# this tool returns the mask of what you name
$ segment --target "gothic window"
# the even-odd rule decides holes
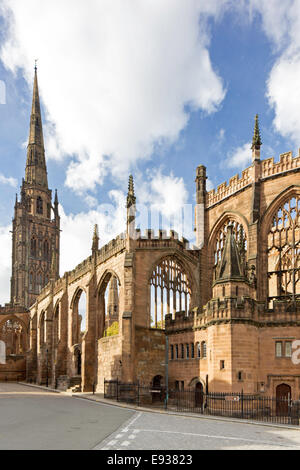
[[[151,290],[151,327],[160,328],[164,329],[165,321],[165,315],[171,313],[174,315],[176,311],[184,311],[186,315],[189,310],[190,303],[191,289],[190,281],[181,263],[175,257],[169,256],[161,260],[160,264],[155,267],[150,280]],[[160,314],[160,321],[158,317]]]
[[[37,242],[35,238],[33,237],[31,240],[31,255],[32,257],[36,257],[37,251]]]
[[[42,289],[43,285],[42,282],[43,282],[42,278],[42,274],[40,273],[38,273],[37,276],[37,293],[40,293]]]
[[[191,357],[193,360],[194,356],[194,343],[191,343]]]
[[[300,284],[299,280],[300,264],[300,198],[297,196],[290,198],[276,210],[274,214],[268,236],[268,283],[269,301],[271,302],[276,299],[296,299],[300,294]]]
[[[49,204],[47,204],[47,218],[49,218],[50,220],[51,216],[51,205]]]
[[[79,344],[86,329],[86,312],[87,300],[85,290],[79,289],[76,294],[73,304],[72,331],[72,344]]]
[[[200,358],[201,356],[201,349],[200,344],[198,341],[196,344],[197,358]]]
[[[247,249],[247,243],[246,234],[243,225],[239,223],[231,218],[228,218],[219,231],[217,235],[214,250],[214,261],[216,266],[221,259],[225,244],[225,241],[227,233],[227,229],[229,225],[233,225],[233,233],[240,248],[242,250],[246,253]]]
[[[40,322],[40,348],[46,341],[46,337],[45,320],[45,312],[42,312]]]
[[[46,241],[44,241],[43,248],[43,258],[48,261],[49,261],[50,257],[49,243],[46,239]]]
[[[29,291],[34,292],[35,288],[35,282],[34,275],[35,274],[31,273],[29,275]]]
[[[3,325],[0,331],[0,339],[5,343],[6,347],[6,353],[9,355],[17,355],[25,353],[26,349],[26,333],[21,323],[16,320],[7,320]]]
[[[201,356],[202,358],[206,358],[207,356],[207,349],[206,342],[204,341],[202,341],[201,346]]]
[[[54,315],[53,326],[53,338],[54,344],[56,347],[60,338],[60,313],[59,304],[56,308]]]
[[[43,214],[43,202],[41,197],[39,196],[38,195],[37,202],[37,208],[36,210],[38,214]]]

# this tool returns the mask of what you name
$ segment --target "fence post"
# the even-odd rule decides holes
[[[140,402],[140,394],[139,379],[137,382],[137,406],[139,406]]]
[[[116,385],[116,397],[117,403],[119,400],[119,395],[118,384],[118,380],[117,378]]]
[[[241,417],[243,420],[244,414],[244,397],[243,390],[242,388],[241,397]]]

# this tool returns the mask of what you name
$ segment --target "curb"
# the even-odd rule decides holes
[[[62,394],[62,395],[77,399],[83,399],[94,403],[98,403],[110,406],[132,410],[138,412],[153,413],[169,415],[186,418],[186,417],[190,418],[223,422],[239,424],[244,424],[261,426],[275,428],[295,430],[300,432],[300,426],[294,425],[288,425],[276,423],[267,423],[259,421],[244,420],[240,419],[222,417],[187,413],[183,413],[167,410],[153,409],[125,404],[102,398],[93,398],[90,396],[78,393],[71,393],[35,384],[31,384],[23,382],[17,382],[21,385],[40,389],[51,392]]]

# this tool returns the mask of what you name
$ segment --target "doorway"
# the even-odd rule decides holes
[[[195,407],[198,408],[202,408],[203,404],[203,386],[201,382],[197,382],[195,386]]]
[[[288,416],[289,406],[289,402],[291,398],[291,387],[288,385],[283,383],[283,384],[278,385],[276,388],[276,415],[279,416]]]

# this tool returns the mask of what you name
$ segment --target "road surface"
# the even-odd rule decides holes
[[[232,422],[195,417],[187,417],[131,410],[71,397],[17,384],[0,384],[0,449],[28,449],[32,450],[49,449],[144,450],[167,450],[242,449],[300,450],[300,430],[255,425],[242,422]]]

